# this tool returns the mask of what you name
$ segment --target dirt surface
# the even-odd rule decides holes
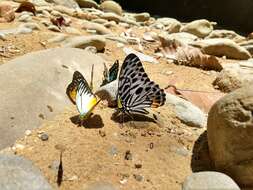
[[[94,115],[85,123],[84,127],[78,127],[75,121],[77,113],[75,106],[63,110],[61,115],[57,116],[54,121],[46,121],[44,125],[34,131],[22,139],[18,140],[16,144],[24,145],[25,147],[13,150],[17,155],[21,155],[33,161],[36,166],[40,169],[53,187],[58,188],[56,183],[57,171],[54,167],[55,163],[59,163],[60,152],[59,147],[63,147],[63,180],[59,189],[66,190],[83,189],[87,183],[98,181],[104,181],[109,182],[123,190],[155,189],[159,190],[176,189],[181,189],[181,185],[185,178],[193,171],[198,170],[202,163],[193,161],[202,159],[197,154],[205,145],[205,139],[195,142],[205,130],[190,127],[182,123],[178,120],[170,107],[165,106],[153,111],[158,116],[158,120],[143,117],[136,119],[140,121],[125,122],[122,129],[120,122],[111,118],[114,110],[105,106],[102,102],[94,111]],[[212,85],[212,83],[217,73],[214,71],[206,71],[191,67],[176,65],[162,58],[159,60],[160,64],[144,63],[144,67],[150,78],[158,83],[163,89],[169,84],[173,84],[180,88],[185,89],[208,91],[212,92],[216,91]],[[43,25],[41,30],[35,31],[31,34],[24,34],[16,36],[12,35],[8,36],[5,41],[0,41],[0,47],[10,48],[4,54],[0,53],[0,64],[8,64],[7,61],[30,52],[55,47],[59,47],[59,44],[51,44],[45,43],[49,37],[54,36],[55,32],[48,31]],[[107,40],[105,52],[99,54],[106,60],[108,65],[111,65],[118,58],[122,64],[125,55],[121,48],[117,48],[117,42]],[[149,55],[153,54],[159,43],[151,44],[143,44],[144,49],[143,52]],[[43,141],[38,137],[44,131],[49,137],[48,141]],[[1,24],[0,29],[5,29],[14,26],[16,24]],[[125,154],[129,150],[133,158],[129,160],[125,159]],[[121,33],[124,28],[113,28],[114,32]],[[135,28],[140,35],[143,31]],[[208,160],[205,155],[201,155],[204,160]],[[128,46],[137,49],[135,45]],[[201,145],[199,149],[195,147]]]

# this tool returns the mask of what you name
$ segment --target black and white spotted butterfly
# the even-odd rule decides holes
[[[117,99],[117,104],[119,111],[128,114],[146,114],[150,113],[144,108],[154,107],[155,108],[163,105],[166,101],[164,90],[159,88],[159,86],[149,79],[149,78],[145,72],[141,62],[139,58],[134,54],[129,54],[125,59],[121,68],[119,76],[118,90]]]

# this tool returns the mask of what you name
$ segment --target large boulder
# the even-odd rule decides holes
[[[76,0],[76,1],[81,8],[98,8],[98,3],[97,5],[96,1],[92,0]]]
[[[31,161],[19,156],[11,155],[0,154],[0,189],[3,190],[30,190],[28,189],[37,190],[51,190],[53,189],[42,175],[39,169],[34,166]]]
[[[71,104],[65,92],[67,85],[71,82],[73,73],[76,70],[80,71],[89,83],[90,79],[92,66],[94,63],[94,90],[102,83],[103,63],[104,61],[98,56],[80,49],[72,48],[56,48],[27,54],[23,56],[10,61],[0,66],[0,85],[2,89],[0,92],[0,124],[0,149],[10,145],[19,137],[20,137],[24,134],[25,130],[35,128],[41,125],[44,120],[53,118],[57,113],[62,112],[65,107]]]
[[[215,103],[211,109],[209,113],[207,129],[209,150],[212,161],[217,171],[221,171],[227,174],[233,178],[238,184],[246,187],[248,186],[253,187],[253,177],[252,173],[253,169],[252,155],[253,151],[253,140],[252,142],[253,132],[253,85],[249,85],[234,91],[228,94]]]

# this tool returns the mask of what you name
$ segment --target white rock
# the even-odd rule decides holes
[[[166,94],[166,104],[172,105],[173,107],[177,117],[183,122],[191,126],[196,127],[201,127],[201,128],[206,126],[206,117],[204,113],[197,107],[191,103],[185,100],[171,94],[167,93]]]
[[[215,39],[207,39],[200,41],[204,44],[205,44],[202,48],[202,49],[206,54],[218,56],[225,56],[228,58],[235,59],[239,59],[243,60],[251,58],[251,54],[244,48],[240,46],[233,41],[229,39],[213,38]]]
[[[240,190],[239,186],[228,176],[222,173],[216,172],[206,171],[204,172],[200,172],[191,174],[189,177],[187,177],[183,184],[182,190],[195,190],[199,189],[204,190]]]
[[[122,9],[120,5],[114,1],[110,0],[108,0],[103,2],[102,2],[100,6],[101,9],[106,12],[112,12],[117,14],[120,15],[122,14]]]
[[[104,37],[96,35],[91,35],[93,36],[80,36],[69,38],[67,39],[63,45],[63,47],[70,47],[81,48],[83,49],[89,46],[93,46],[97,48],[98,51],[100,51],[104,49],[106,44],[106,41]]]
[[[66,86],[71,82],[73,73],[77,70],[81,72],[89,82],[90,80],[90,73],[92,65],[94,64],[94,77],[93,84],[95,90],[101,85],[101,76],[103,75],[104,67],[102,58],[86,51],[75,48],[55,48],[27,54],[14,59],[0,66],[0,86],[5,86],[5,90],[0,90],[0,96],[2,97],[0,100],[0,149],[9,146],[14,143],[16,139],[22,137],[27,129],[31,130],[32,129],[40,126],[45,121],[39,116],[41,115],[46,119],[52,119],[66,107],[72,104],[66,95]],[[48,109],[47,104],[53,108],[53,113]],[[6,81],[8,81],[8,85],[6,85]],[[9,118],[13,116],[13,120]]]
[[[206,39],[215,38],[223,38],[230,39],[236,42],[241,42],[239,41],[245,40],[245,37],[242,36],[231,30],[213,30],[206,38]]]
[[[133,53],[138,56],[141,61],[149,62],[151,63],[158,64],[159,62],[154,58],[150,56],[146,55],[131,48],[130,48],[124,47],[126,48],[123,48],[124,53],[127,55]]]
[[[196,20],[189,23],[184,26],[180,29],[180,32],[187,32],[195,35],[201,38],[203,38],[209,35],[213,30],[213,24],[207,20],[203,19],[199,19],[201,20]]]

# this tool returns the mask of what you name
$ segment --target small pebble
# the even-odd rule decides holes
[[[138,181],[140,182],[143,181],[144,177],[138,174],[133,174],[133,175],[137,182]]]
[[[125,160],[132,160],[132,152],[131,154],[130,150],[127,150],[125,154]]]
[[[30,136],[32,132],[30,131],[32,130],[26,130],[25,133],[26,136]]]
[[[153,149],[154,147],[154,143],[150,143],[149,146],[150,149]]]
[[[142,168],[142,164],[138,163],[139,164],[135,164],[135,168],[138,169]]]
[[[99,130],[99,134],[101,137],[105,137],[106,135],[105,131],[101,130]]]
[[[40,139],[43,141],[47,141],[49,137],[46,133],[44,133],[40,135]]]
[[[113,146],[112,146],[109,151],[109,154],[113,155],[111,156],[116,156],[118,153],[117,147]]]

